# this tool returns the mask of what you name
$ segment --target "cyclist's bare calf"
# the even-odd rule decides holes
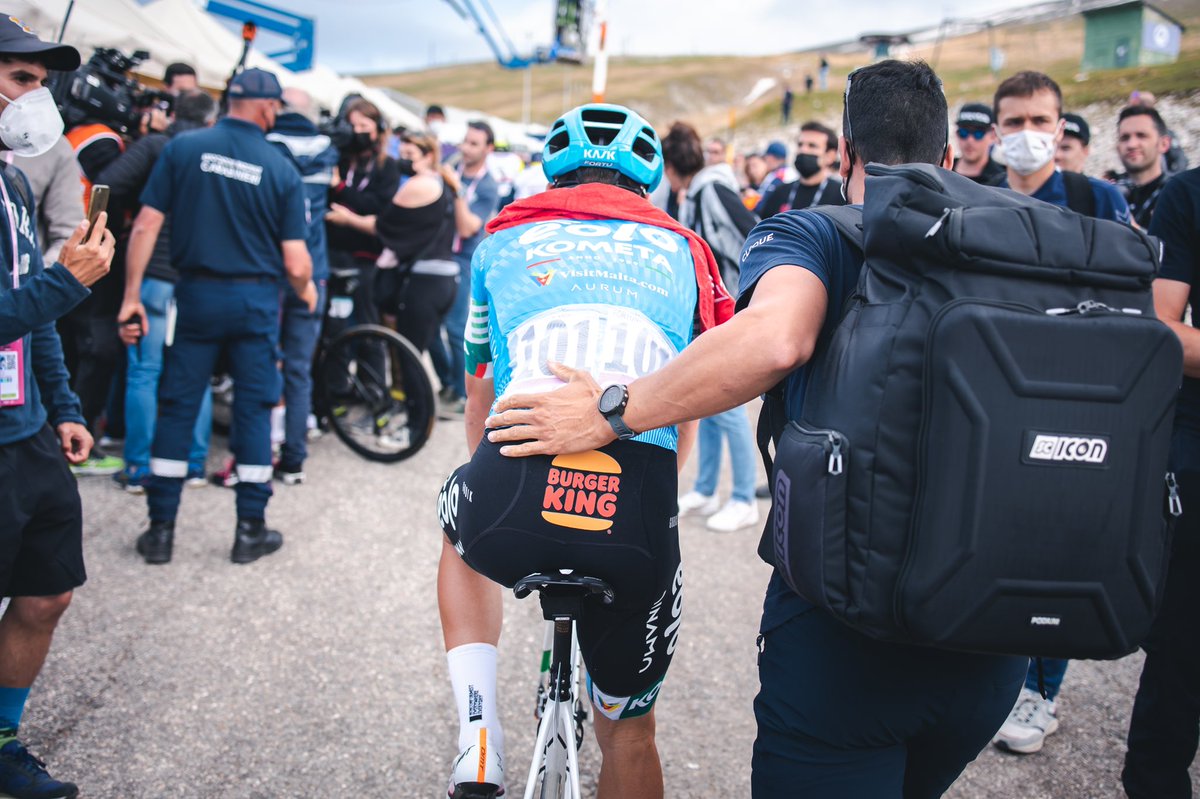
[[[599,713],[594,713],[594,730],[603,758],[598,783],[598,799],[661,799],[664,794],[663,777],[659,755],[655,743],[655,730],[654,711],[652,709],[643,716],[615,721]]]
[[[443,538],[443,546],[439,564],[437,585],[439,609],[446,651],[462,645],[480,642],[496,645],[500,636],[502,620],[501,586],[475,571],[465,563],[447,539]]]

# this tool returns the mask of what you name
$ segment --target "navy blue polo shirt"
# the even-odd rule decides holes
[[[305,240],[307,233],[304,187],[296,168],[266,140],[264,132],[253,123],[226,117],[211,128],[189,132],[172,138],[159,157],[141,197],[141,203],[171,216],[171,260],[183,276],[193,269],[234,276],[284,276],[281,241]]]
[[[793,210],[772,216],[756,225],[747,238],[741,257],[740,283],[737,305],[739,310],[747,306],[759,280],[774,267],[805,268],[820,279],[827,291],[827,310],[814,350],[814,356],[808,363],[792,372],[785,381],[785,401],[788,419],[800,419],[804,392],[811,373],[811,366],[825,350],[841,319],[839,311],[856,287],[864,261],[862,253],[847,243],[828,218],[807,210]],[[767,590],[760,630],[764,634],[814,606],[790,589],[776,570],[773,574]]]
[[[1092,177],[1088,177],[1095,202],[1095,218],[1130,224],[1132,219],[1128,204],[1116,186]],[[1065,181],[1060,170],[1056,169],[1046,181],[1030,196],[1035,199],[1062,207],[1068,207]],[[999,186],[1003,188],[1010,188],[1006,176]]]

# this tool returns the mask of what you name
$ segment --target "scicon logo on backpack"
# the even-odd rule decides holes
[[[1074,462],[1100,465],[1105,463],[1108,451],[1108,440],[1101,437],[1086,437],[1059,435],[1036,434],[1028,454],[1029,460],[1056,462]]]

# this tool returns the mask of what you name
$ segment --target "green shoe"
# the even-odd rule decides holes
[[[90,457],[81,464],[71,466],[71,471],[78,476],[96,475],[101,476],[116,474],[124,468],[124,462],[122,458],[105,455]]]

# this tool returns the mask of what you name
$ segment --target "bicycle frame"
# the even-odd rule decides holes
[[[544,798],[546,784],[561,784],[564,790],[556,793],[554,799],[581,799],[579,783],[576,704],[580,701],[581,671],[581,658],[573,620],[565,615],[546,622],[547,652],[544,644],[542,671],[546,681],[539,685],[537,702],[540,721],[524,797],[533,799],[540,774]]]

